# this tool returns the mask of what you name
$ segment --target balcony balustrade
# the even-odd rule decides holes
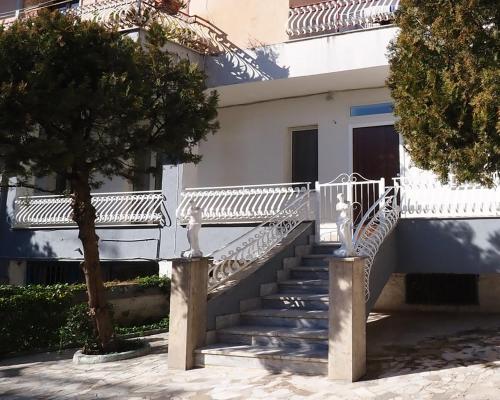
[[[316,4],[290,8],[287,33],[291,39],[362,29],[370,28],[391,23],[395,16],[395,12],[399,6],[399,0],[333,0]]]
[[[78,6],[70,5],[70,0],[54,0],[53,2],[47,1],[37,6],[33,6],[7,13],[0,13],[0,24],[8,26],[17,19],[32,15],[43,8],[57,8],[62,12],[69,12],[78,16],[83,20],[91,20],[102,23],[115,23],[119,30],[127,30],[137,28],[136,22],[129,12],[135,10],[137,16],[153,11],[152,2],[144,0],[101,0],[94,3]],[[191,16],[182,12],[175,15],[170,15],[165,12],[157,11],[154,17],[163,24],[168,25],[175,34],[174,41],[196,52],[204,54],[219,53],[220,45],[217,38],[220,33],[206,21],[196,16]],[[138,16],[137,20],[142,19]]]
[[[500,217],[500,180],[496,175],[494,187],[489,188],[476,184],[464,184],[460,185],[452,183],[444,184],[432,179],[424,179],[400,178],[394,179],[395,184],[400,186],[401,208],[402,218],[457,218]]]
[[[160,190],[139,192],[92,193],[92,203],[96,210],[96,225],[100,226],[155,225],[162,225],[164,221],[163,206],[164,198]],[[15,213],[13,223],[14,228],[35,228],[76,227],[72,217],[71,198],[67,196],[26,196],[15,199]]]
[[[180,223],[187,223],[191,204],[198,206],[202,209],[202,223],[251,223],[262,222],[272,217],[303,195],[304,192],[309,190],[309,183],[283,183],[285,184],[236,186],[218,187],[192,188],[184,190],[181,194],[181,201],[177,210],[177,217]]]

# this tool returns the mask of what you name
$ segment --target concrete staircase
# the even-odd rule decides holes
[[[195,351],[196,366],[232,366],[240,368],[261,368],[277,372],[286,371],[299,374],[318,375],[325,375],[327,371],[328,341],[328,268],[325,254],[331,254],[338,244],[296,246],[295,251],[296,257],[286,258],[283,263],[284,267],[278,274],[276,282],[261,285],[261,297],[242,302],[239,314],[218,317],[216,330],[212,335],[214,343]]]

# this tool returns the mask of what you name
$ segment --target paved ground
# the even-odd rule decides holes
[[[94,366],[74,366],[71,361],[72,351],[59,355],[54,353],[7,359],[0,362],[0,399],[195,399],[199,400],[220,399],[347,399],[351,400],[366,399],[386,400],[393,399],[444,400],[455,399],[478,400],[500,400],[500,315],[481,316],[470,314],[406,314],[402,315],[377,315],[372,317],[368,326],[369,342],[368,374],[364,381],[353,384],[333,382],[321,377],[305,377],[282,374],[275,375],[258,370],[240,370],[232,368],[211,368],[182,372],[169,371],[167,365],[167,345],[166,334],[148,338],[155,349],[152,354],[136,359]]]

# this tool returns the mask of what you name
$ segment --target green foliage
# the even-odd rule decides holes
[[[74,295],[82,290],[81,286],[62,285],[40,286],[35,285],[26,287],[0,286],[0,338],[0,354],[15,351],[22,351],[30,349],[43,348],[56,346],[59,342],[59,329],[65,322],[68,310],[71,306]]]
[[[161,277],[158,275],[154,275],[150,276],[144,277],[139,277],[134,279],[134,283],[141,287],[147,288],[154,287],[158,288],[165,294],[169,294],[171,286],[171,280],[166,277]]]
[[[407,149],[418,167],[432,170],[445,181],[452,172],[460,182],[473,181],[490,184],[492,174],[500,170],[500,69],[499,56],[500,40],[498,28],[500,9],[496,0],[401,0],[397,23],[401,30],[396,40],[392,43],[389,54],[391,71],[388,83],[395,102],[395,114],[401,118],[396,127],[404,138]]]
[[[118,335],[135,334],[143,334],[148,331],[156,330],[161,329],[167,329],[168,331],[169,325],[169,317],[165,317],[159,321],[146,324],[138,326],[122,327],[115,327],[115,331]]]
[[[23,287],[6,285],[0,285],[0,354],[40,349],[52,349],[83,346],[85,350],[90,351],[97,349],[98,345],[87,303],[75,304],[75,298],[85,290],[85,285],[76,285],[58,284],[49,286],[33,285]],[[170,291],[170,279],[156,276],[138,278],[131,282],[141,287],[150,288],[154,287],[158,288],[167,295]],[[116,328],[118,333],[133,333],[168,327],[168,317],[160,321],[138,327]],[[106,284],[108,290],[112,290],[113,284]]]
[[[83,346],[83,350],[94,350],[99,347],[96,338],[96,333],[93,326],[92,319],[89,313],[89,309],[87,303],[83,303],[72,306],[67,312],[67,317],[64,323],[60,328],[58,334],[59,334],[60,348]]]
[[[124,34],[94,21],[81,21],[75,14],[43,11],[25,20],[19,20],[6,29],[0,26],[0,176],[17,176],[19,185],[29,185],[32,176],[39,177],[57,174],[71,185],[73,220],[77,223],[84,250],[83,268],[89,279],[88,293],[94,308],[92,313],[103,349],[109,345],[112,335],[110,318],[97,294],[103,289],[99,274],[98,238],[95,234],[95,210],[91,203],[90,189],[101,186],[103,178],[122,177],[139,180],[144,173],[159,172],[138,162],[145,154],[158,153],[174,164],[200,161],[201,157],[193,151],[198,143],[217,130],[217,93],[206,94],[205,75],[196,66],[165,51],[169,33],[157,23],[152,23],[145,41],[134,41]]]
[[[92,187],[99,187],[101,177],[123,176],[132,180],[141,170],[132,162],[138,155],[148,151],[164,154],[171,163],[198,162],[201,157],[193,152],[198,142],[217,130],[217,93],[205,94],[205,74],[194,65],[162,50],[169,33],[158,24],[152,24],[147,40],[143,46],[117,31],[91,21],[82,21],[74,15],[43,11],[33,18],[17,22],[0,32],[0,156],[3,160],[3,171],[28,179],[31,175],[44,176],[54,173],[62,174],[71,182],[78,177],[87,179]]]

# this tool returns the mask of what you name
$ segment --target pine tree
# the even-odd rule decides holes
[[[132,178],[139,172],[132,162],[137,154],[148,150],[163,154],[173,163],[198,162],[201,157],[192,151],[198,142],[217,130],[217,96],[215,92],[206,95],[205,75],[193,65],[162,51],[166,40],[165,32],[159,24],[151,23],[147,42],[143,47],[117,31],[90,21],[83,21],[72,15],[46,11],[31,18],[17,22],[7,29],[0,28],[0,173],[17,176],[21,185],[29,183],[31,177],[38,177],[58,173],[69,181],[72,201],[73,219],[77,225],[84,252],[83,269],[87,286],[90,310],[102,350],[107,351],[113,348],[113,330],[109,311],[105,300],[99,257],[98,239],[95,228],[96,211],[91,203],[91,189],[99,187],[102,177],[111,178],[118,176]]]
[[[434,171],[443,181],[447,180],[450,173],[460,182],[472,181],[490,185],[492,175],[500,170],[500,63],[499,57],[500,39],[498,29],[500,9],[496,0],[401,0],[396,20],[400,30],[398,37],[391,45],[389,55],[391,72],[388,82],[395,104],[395,113],[400,119],[396,126],[404,138],[407,150],[417,166]]]

